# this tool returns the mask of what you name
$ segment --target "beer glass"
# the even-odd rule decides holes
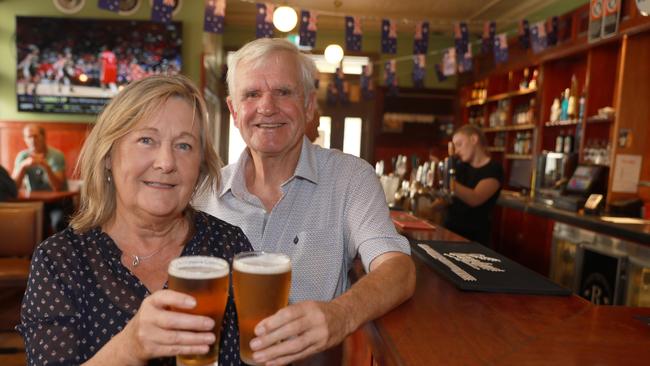
[[[196,307],[192,309],[183,309],[173,308],[172,310],[191,314],[207,316],[216,321],[213,331],[216,340],[207,354],[177,355],[177,366],[216,365],[219,352],[220,332],[228,296],[229,282],[229,263],[221,258],[198,256],[185,256],[172,260],[168,268],[169,279],[168,284],[169,289],[188,294],[194,297],[197,303]]]
[[[243,362],[255,366],[252,356],[253,352],[250,348],[250,341],[255,338],[254,329],[257,324],[265,318],[272,315],[280,309],[287,306],[291,280],[291,262],[289,257],[283,254],[256,251],[241,253],[235,256],[233,263],[233,284],[234,298],[238,316],[240,337],[240,355]]]

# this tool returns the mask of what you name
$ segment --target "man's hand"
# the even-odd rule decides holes
[[[342,305],[332,302],[321,302],[307,301],[294,304],[280,310],[275,314],[261,321],[255,328],[256,337],[251,342],[251,347],[254,352],[253,357],[255,361],[269,366],[276,365],[284,365],[322,351],[342,342],[347,335],[355,329],[349,329],[348,312]]]

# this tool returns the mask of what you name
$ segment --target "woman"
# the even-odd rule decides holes
[[[174,364],[173,355],[207,353],[209,345],[216,341],[212,331],[215,322],[211,318],[170,311],[171,307],[188,309],[194,307],[196,301],[190,296],[166,289],[168,263],[177,256],[194,255],[218,256],[230,261],[237,252],[253,250],[240,229],[190,207],[189,202],[194,194],[218,185],[220,162],[212,146],[205,105],[196,87],[185,77],[155,76],[134,82],[121,91],[100,115],[81,152],[79,164],[83,184],[80,208],[71,221],[71,226],[41,243],[35,252],[18,328],[25,340],[29,364],[82,364],[141,365],[153,360],[153,364]],[[219,365],[239,365],[238,331],[233,302],[230,297],[222,325]]]
[[[453,185],[453,191],[454,195],[449,206],[444,226],[454,232],[466,238],[486,245],[490,245],[491,228],[490,215],[499,195],[503,178],[503,172],[501,164],[492,160],[487,151],[487,142],[484,134],[480,129],[472,125],[464,125],[455,132],[452,138],[456,157],[460,160],[456,165],[455,181]]]

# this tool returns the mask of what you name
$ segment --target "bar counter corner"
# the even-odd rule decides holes
[[[412,255],[416,268],[416,289],[413,297],[383,316],[365,325],[360,332],[370,350],[372,365],[469,365],[476,364],[499,365],[520,364],[593,365],[644,365],[650,358],[650,308],[596,306],[578,296],[549,296],[472,292],[460,291],[416,256]],[[418,240],[461,241],[465,239],[437,225],[435,230],[408,230],[400,231],[407,237]],[[353,281],[365,275],[358,260],[351,272]]]

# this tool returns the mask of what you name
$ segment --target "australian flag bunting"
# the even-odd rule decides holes
[[[428,50],[429,30],[429,22],[421,21],[416,22],[414,38],[414,42],[413,53],[417,55],[418,54],[426,54]]]
[[[299,44],[302,46],[315,47],[317,28],[317,13],[313,11],[301,10],[301,23],[299,32],[300,38]]]
[[[260,3],[255,4],[257,8],[256,23],[256,38],[273,38],[273,19],[274,5],[267,3],[264,4]]]
[[[373,99],[374,95],[374,88],[372,79],[373,67],[372,63],[362,66],[362,72],[360,76],[360,84],[362,97],[367,100]]]
[[[117,12],[120,10],[119,7],[120,0],[99,0],[98,3],[98,7],[101,9],[108,10],[113,12]]]
[[[494,55],[495,63],[503,63],[508,61],[508,48],[507,33],[501,33],[495,37],[494,46]]]
[[[458,72],[461,73],[468,72],[472,70],[473,57],[472,54],[472,48],[468,46],[467,52],[465,52],[462,56],[457,54],[458,60],[457,59],[458,64]]]
[[[553,17],[547,20],[546,24],[547,42],[548,46],[553,46],[557,44],[558,30],[559,24],[559,20],[557,16],[553,16]]]
[[[486,21],[484,24],[482,38],[482,54],[488,54],[492,49],[494,42],[495,33],[496,29],[496,23],[493,21]]]
[[[383,19],[382,22],[381,40],[382,44],[382,53],[391,54],[396,54],[397,48],[397,34],[396,21],[389,19]]]
[[[226,0],[207,0],[205,4],[204,23],[204,31],[217,34],[223,34],[224,28],[224,20],[225,16]]]
[[[529,24],[528,20],[524,19],[518,22],[518,36],[519,42],[522,48],[527,49],[530,47],[530,33]]]
[[[548,44],[548,40],[546,32],[546,21],[541,21],[534,24],[530,27],[531,47],[534,53],[538,53],[543,51],[547,48]]]
[[[413,83],[414,87],[419,88],[424,88],[424,82],[426,74],[426,54],[417,54],[413,56],[414,64],[412,73]]]
[[[361,17],[351,16],[346,16],[345,19],[346,41],[346,50],[351,51],[361,51],[362,36],[361,21]]]
[[[396,72],[396,60],[393,59],[385,62],[385,77],[384,75],[385,82],[386,87],[387,85],[389,95],[397,95],[397,88],[398,82]]]
[[[171,21],[172,17],[172,13],[175,7],[175,0],[153,0],[151,15],[151,20],[157,22],[163,23],[167,23]]]
[[[467,25],[465,22],[458,22],[454,24],[454,37],[455,41],[456,53],[459,57],[467,52],[469,45],[469,37]]]

